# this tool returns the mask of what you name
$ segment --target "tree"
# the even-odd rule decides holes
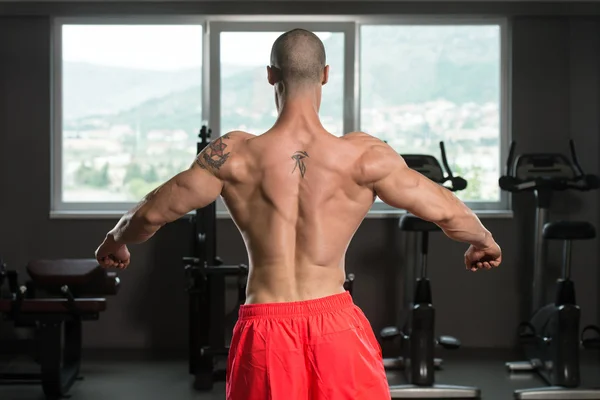
[[[482,168],[478,166],[473,166],[468,169],[465,169],[458,166],[453,166],[453,174],[456,176],[460,176],[467,180],[468,184],[466,189],[456,193],[462,200],[469,201],[475,201],[482,200],[484,197],[482,191],[482,185],[481,181],[482,177]]]
[[[75,182],[79,185],[84,186],[88,186],[89,184],[90,179],[90,175],[93,170],[89,165],[87,165],[83,162],[81,162],[78,168],[75,173]]]
[[[144,178],[146,182],[158,182],[159,180],[158,174],[155,167],[151,164],[150,166],[146,171],[144,175]]]
[[[99,172],[98,178],[97,182],[99,187],[108,187],[110,184],[109,168],[109,164],[105,163],[101,170]]]
[[[127,166],[123,183],[126,184],[130,182],[135,179],[143,179],[144,178],[142,170],[140,166],[137,162],[133,161]]]
[[[75,180],[78,185],[96,188],[106,188],[110,185],[109,168],[108,163],[105,163],[103,167],[99,170],[95,169],[91,166],[82,162],[78,168],[75,173]]]
[[[157,184],[148,182],[140,178],[135,178],[130,181],[127,186],[128,191],[131,197],[130,200],[137,201],[141,199],[146,195],[157,187]]]

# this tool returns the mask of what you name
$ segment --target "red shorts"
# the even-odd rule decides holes
[[[348,292],[314,300],[298,302],[245,305],[241,306],[238,321],[235,327],[228,359],[226,393],[229,400],[390,400],[390,393],[383,365],[381,350],[368,321],[361,310],[355,306]]]

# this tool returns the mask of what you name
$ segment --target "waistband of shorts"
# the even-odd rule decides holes
[[[303,301],[291,302],[241,305],[239,311],[239,320],[259,317],[307,316],[325,313],[332,311],[336,311],[354,305],[353,300],[349,292],[346,292],[321,298]]]

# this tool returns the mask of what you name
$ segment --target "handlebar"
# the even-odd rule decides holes
[[[577,177],[581,177],[585,175],[584,174],[580,164],[577,156],[573,139],[570,139],[569,144],[570,148],[571,158],[577,174]]]
[[[446,172],[448,176],[448,178],[452,179],[453,175],[448,163],[444,142],[440,140],[439,144],[441,152],[442,163]]]
[[[578,160],[575,148],[574,141],[571,139],[569,143],[572,166],[575,171],[575,176],[572,178],[538,178],[527,180],[517,179],[513,174],[512,168],[514,160],[514,156],[516,145],[515,141],[511,142],[509,153],[506,166],[506,175],[499,178],[499,185],[502,190],[513,192],[532,191],[541,189],[556,190],[554,191],[570,190],[587,191],[600,188],[600,179],[597,175],[585,174]]]
[[[505,173],[507,176],[511,176],[511,168],[513,164],[514,160],[514,154],[516,146],[516,142],[512,140],[510,147],[506,165],[506,169]]]
[[[447,175],[442,183],[441,181],[442,185],[447,182],[451,183],[451,187],[445,186],[444,187],[453,192],[462,190],[466,189],[467,185],[467,181],[463,178],[458,176],[454,176],[450,168],[447,158],[444,142],[440,140],[439,144],[441,153],[442,164]]]

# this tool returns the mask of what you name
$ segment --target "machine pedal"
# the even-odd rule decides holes
[[[535,368],[531,362],[527,361],[516,361],[514,362],[506,362],[505,365],[509,372],[531,372],[535,370]]]
[[[206,346],[208,347],[203,347],[201,350],[201,355],[204,356],[210,357],[211,356],[227,356],[229,352],[229,347],[227,346],[220,348],[214,348],[210,347]]]
[[[393,326],[389,327],[387,327],[383,328],[380,332],[380,336],[383,340],[387,340],[395,338],[402,335],[402,333],[397,327]]]
[[[457,338],[450,336],[440,336],[437,340],[438,344],[445,349],[450,350],[454,350],[460,348],[461,344],[461,343]]]
[[[532,344],[536,341],[537,335],[535,329],[531,323],[527,322],[522,322],[518,327],[518,336],[520,341],[523,345],[528,344]]]
[[[589,349],[600,350],[600,328],[596,326],[592,325],[588,325],[582,330],[581,337],[581,344],[585,349]],[[588,331],[592,331],[595,333],[595,337],[584,338],[584,336]]]
[[[403,357],[397,357],[395,358],[384,358],[383,360],[384,368],[387,370],[401,370],[405,368],[406,366]]]

